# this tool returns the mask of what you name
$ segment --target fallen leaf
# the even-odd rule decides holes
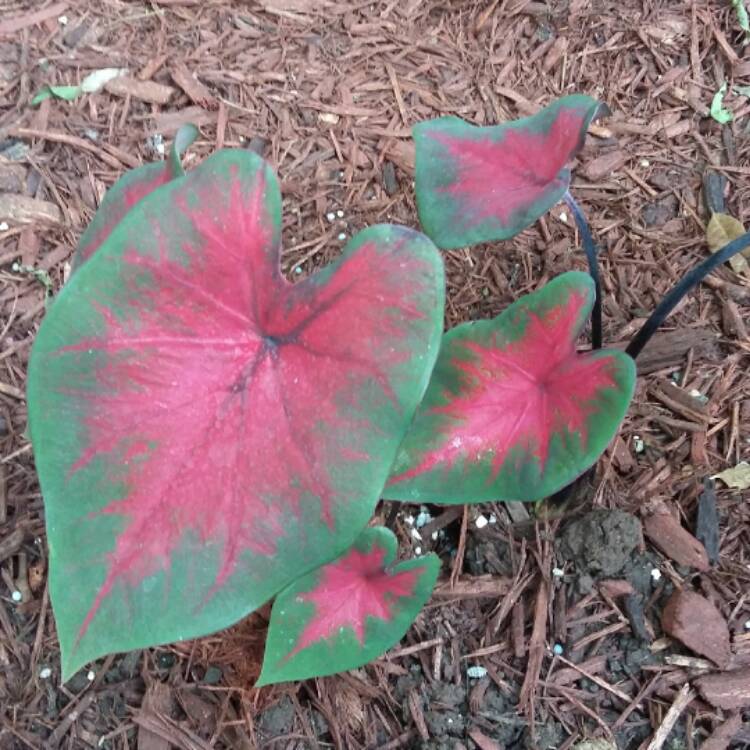
[[[712,253],[716,253],[733,240],[745,234],[745,229],[742,223],[734,217],[721,213],[713,213],[707,227],[706,234],[708,246]],[[741,253],[735,255],[728,260],[732,268],[737,273],[750,277],[750,266],[746,257],[747,249]]]
[[[104,68],[95,71],[84,78],[80,85],[44,85],[32,100],[31,104],[36,105],[53,96],[67,101],[71,101],[84,93],[97,93],[111,80],[127,74],[128,70],[124,68]]]
[[[729,630],[725,619],[712,602],[697,593],[683,589],[678,589],[670,597],[662,613],[662,627],[668,635],[678,640],[695,653],[710,659],[723,669],[727,666],[731,655]]]
[[[748,489],[750,486],[750,464],[746,461],[742,461],[734,467],[725,470],[711,477],[713,479],[717,478],[724,482],[728,487],[738,489]]]
[[[726,81],[714,95],[710,107],[710,113],[711,117],[721,124],[726,124],[732,120],[733,116],[732,112],[723,107],[723,103],[724,97],[727,91],[727,84]]]

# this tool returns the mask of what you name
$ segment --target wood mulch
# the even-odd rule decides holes
[[[382,506],[378,515],[400,534],[404,553],[435,547],[444,559],[444,576],[435,596],[399,647],[371,665],[346,675],[256,690],[267,609],[225,632],[197,641],[104,659],[63,686],[46,581],[43,507],[26,430],[25,373],[29,352],[48,299],[67,280],[73,248],[106,189],[126,169],[159,157],[182,122],[200,125],[201,136],[186,158],[188,168],[220,146],[254,149],[267,157],[280,174],[284,198],[284,270],[296,279],[334,259],[351,234],[376,222],[416,225],[411,124],[448,113],[482,124],[524,116],[564,93],[586,92],[607,102],[613,115],[593,127],[574,171],[573,188],[601,245],[606,342],[621,347],[685,269],[707,255],[702,182],[707,171],[726,179],[727,212],[750,224],[749,100],[740,87],[750,85],[750,57],[730,3],[717,0],[252,0],[192,0],[23,2],[0,1],[0,748],[183,748],[569,748],[587,737],[601,738],[622,749],[750,747],[741,671],[710,677],[719,670],[746,670],[750,664],[750,507],[748,493],[704,480],[750,457],[749,282],[726,266],[684,300],[642,359],[635,404],[595,475],[566,500],[529,509],[519,504],[430,509],[427,525],[417,529],[418,508]],[[563,204],[511,242],[445,253],[448,278],[447,324],[491,316],[561,272],[586,265]],[[589,581],[559,553],[554,539],[592,507],[625,511],[643,520],[645,534],[632,558],[648,561],[649,594],[638,598],[624,576]],[[730,658],[724,665],[666,635],[659,618],[666,599],[678,589],[694,589],[716,610],[726,632]],[[101,67],[128,67],[129,76],[70,103],[52,98],[33,108],[29,100],[44,84],[72,84]],[[724,100],[735,118],[724,126],[707,116],[713,95],[725,81],[734,87]]]

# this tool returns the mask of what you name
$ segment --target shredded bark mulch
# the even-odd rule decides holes
[[[181,123],[198,124],[202,135],[186,157],[187,169],[220,146],[256,149],[279,170],[284,198],[284,271],[296,279],[329,262],[357,230],[380,221],[417,226],[410,127],[419,120],[452,113],[481,125],[522,117],[566,93],[585,92],[607,102],[613,115],[593,126],[574,170],[573,188],[601,246],[606,345],[622,347],[685,269],[707,256],[705,183],[709,206],[750,222],[749,98],[750,56],[731,3],[718,0],[366,0],[192,0],[0,2],[0,749],[113,748],[148,750],[223,748],[572,748],[750,748],[750,492],[710,477],[750,459],[749,278],[724,266],[685,299],[639,360],[640,380],[630,414],[595,472],[565,497],[536,506],[490,504],[468,508],[381,505],[377,518],[399,533],[404,555],[435,548],[444,561],[443,576],[432,600],[398,648],[362,669],[339,676],[255,690],[269,611],[263,609],[227,632],[194,641],[103,659],[61,686],[58,649],[47,589],[43,506],[26,430],[25,373],[29,352],[47,303],[66,280],[76,243],[108,186],[126,169],[161,157]],[[492,315],[563,271],[586,268],[573,223],[562,204],[513,241],[445,253],[448,278],[447,325]],[[30,100],[45,84],[78,84],[90,71],[126,67],[129,74],[70,102],[52,98],[30,107]],[[708,114],[714,95],[725,82],[732,120],[722,125]]]

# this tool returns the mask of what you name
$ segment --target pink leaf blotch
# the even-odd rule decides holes
[[[416,191],[420,220],[427,234],[442,248],[449,249],[482,242],[510,238],[532,224],[562,198],[569,185],[570,173],[567,165],[580,149],[588,126],[601,107],[596,101],[586,96],[572,95],[561,99],[531,117],[494,126],[482,127],[473,126],[455,117],[445,117],[421,123],[414,127],[416,150]]]
[[[619,352],[577,353],[575,343],[593,303],[593,283],[587,275],[575,272],[557,278],[541,290],[522,299],[494,320],[468,323],[447,333],[430,387],[399,452],[385,495],[389,498],[439,502],[470,502],[497,499],[539,500],[575,479],[595,461],[613,436],[633,395],[635,371],[633,360]]]
[[[433,244],[417,232],[394,226],[373,227],[354,238],[338,262],[293,286],[279,273],[280,197],[273,172],[253,153],[218,152],[193,172],[152,193],[133,208],[104,247],[77,272],[59,296],[36,340],[30,370],[31,432],[50,524],[52,601],[56,611],[66,670],[102,653],[192,637],[226,626],[261,604],[303,572],[326,562],[346,548],[369,520],[400,441],[424,390],[439,345],[443,298],[442,262]],[[72,591],[68,579],[86,565],[83,585]]]
[[[393,566],[396,547],[395,536],[386,528],[370,528],[363,531],[352,548],[337,560],[298,580],[278,595],[273,607],[262,675],[258,684],[262,684],[329,674],[361,666],[399,641],[431,593],[439,568],[439,559],[433,554]]]

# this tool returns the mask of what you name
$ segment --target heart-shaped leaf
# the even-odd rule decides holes
[[[194,125],[189,124],[181,127],[175,136],[169,157],[164,160],[143,165],[124,174],[107,192],[91,223],[81,237],[73,259],[73,269],[76,269],[102,246],[117,225],[132,207],[159,187],[184,174],[181,159],[183,153],[197,138],[199,131]]]
[[[451,116],[417,124],[413,130],[416,152],[416,194],[420,220],[425,231],[440,248],[448,249],[512,237],[536,221],[563,197],[569,186],[570,172],[566,165],[582,146],[586,131],[600,109],[599,103],[587,96],[573,95],[563,98],[530,117],[494,126],[478,127]]]
[[[397,543],[394,534],[385,527],[363,530],[352,548],[337,560],[299,579],[279,594],[273,605],[262,672],[258,685],[323,676],[360,667],[385,652],[402,638],[432,592],[440,567],[439,557],[432,554],[391,566],[396,554]]]
[[[392,476],[383,495],[390,499],[442,503],[463,503],[496,500],[538,500],[567,485],[594,463],[615,434],[633,394],[636,367],[629,356],[615,350],[578,354],[574,345],[592,307],[595,287],[589,275],[572,271],[557,278],[538,291],[521,298],[495,319],[462,324],[445,334],[442,347],[428,390],[396,459]]]
[[[279,273],[280,195],[274,172],[252,152],[224,151],[140,201],[62,290],[39,330],[29,369],[30,430],[45,503],[50,553],[50,587],[66,677],[88,660],[110,652],[194,637],[232,624],[300,576],[343,553],[369,521],[400,442],[426,387],[441,339],[444,278],[440,253],[426,237],[409,229],[382,225],[355,236],[339,261],[293,286]]]

